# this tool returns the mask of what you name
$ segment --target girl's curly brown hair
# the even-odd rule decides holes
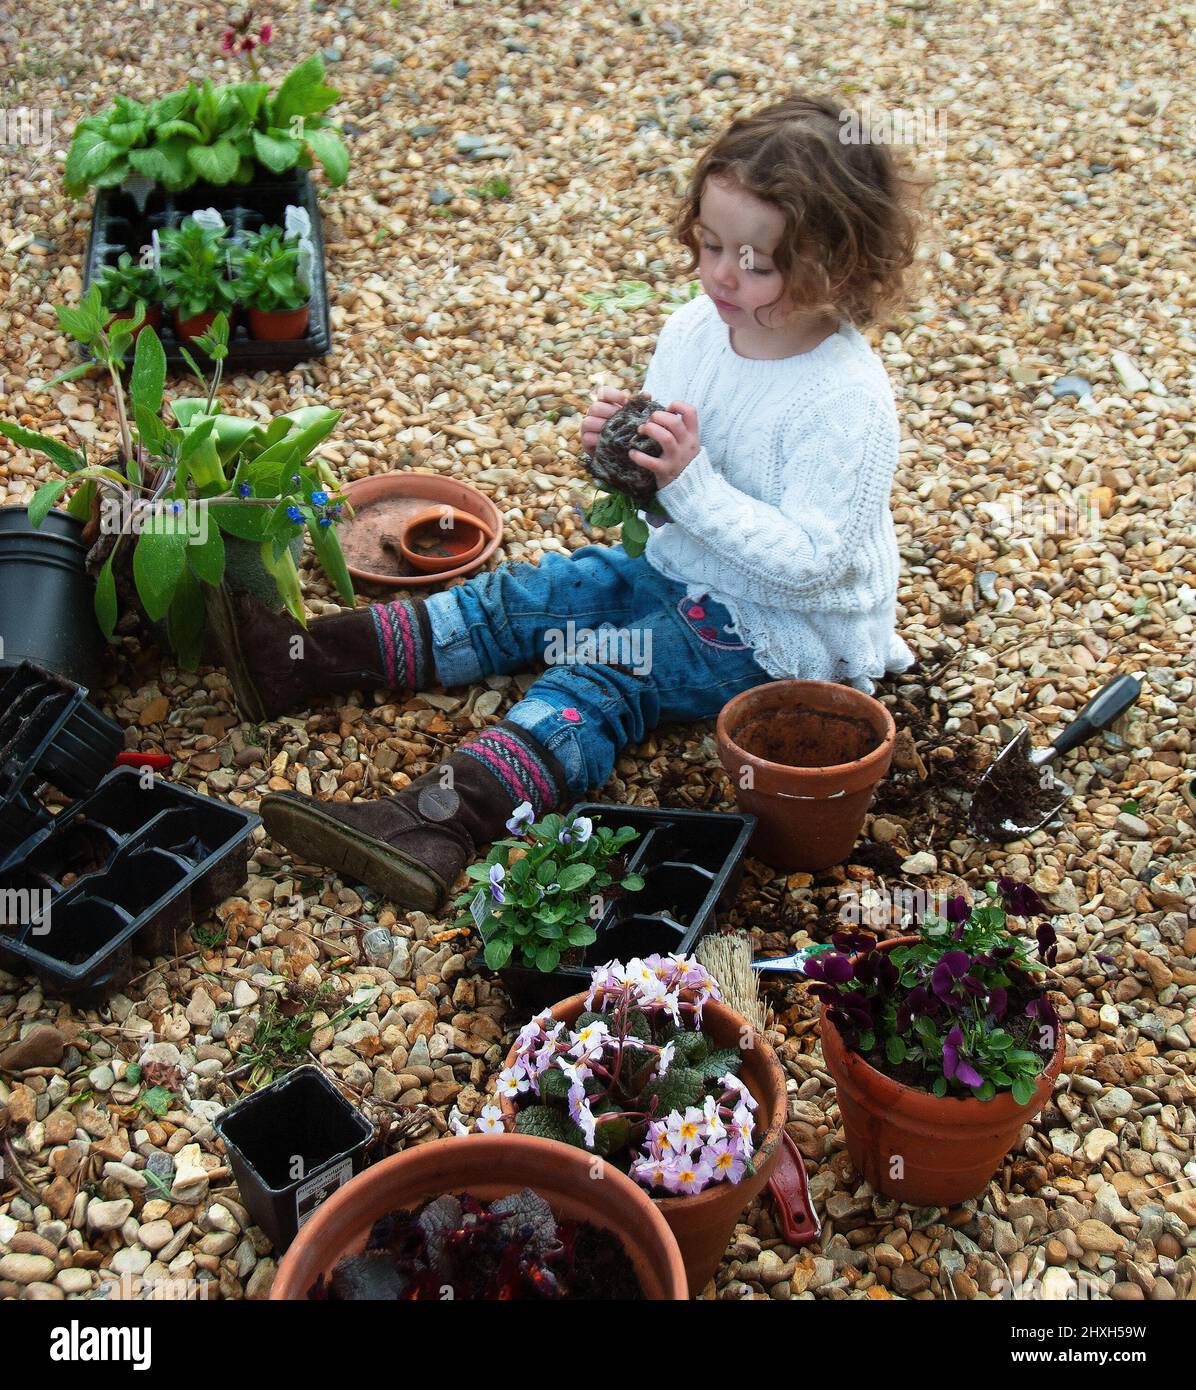
[[[833,98],[795,95],[735,121],[699,158],[677,217],[674,231],[691,256],[689,272],[699,265],[700,198],[709,176],[732,180],[784,212],[785,227],[772,259],[784,282],[777,304],[789,293],[799,312],[829,312],[864,329],[905,299],[920,228],[921,195],[930,181],[916,177],[885,143],[846,143],[841,137],[854,112]]]

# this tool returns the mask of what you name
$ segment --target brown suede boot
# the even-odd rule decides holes
[[[364,802],[320,802],[297,793],[266,793],[259,807],[267,833],[303,861],[332,868],[375,889],[397,904],[430,912],[439,911],[461,871],[480,850],[503,833],[515,807],[527,800],[538,820],[560,806],[567,793],[565,775],[556,758],[522,727],[506,721],[473,737],[439,766],[393,796]]]
[[[205,585],[205,603],[214,664],[222,664],[228,674],[240,712],[248,721],[259,722],[308,707],[313,696],[379,688],[419,691],[435,683],[430,626],[422,599],[372,605],[313,620],[305,630],[289,613],[277,614],[253,596]]]

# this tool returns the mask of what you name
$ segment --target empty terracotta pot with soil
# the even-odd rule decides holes
[[[732,699],[718,715],[716,734],[720,760],[732,779],[739,807],[759,818],[749,851],[768,864],[784,872],[821,870],[844,861],[851,852],[876,787],[890,767],[896,733],[894,722],[885,706],[857,689],[828,682],[784,680],[758,686]]]
[[[328,1280],[341,1257],[362,1251],[375,1221],[391,1212],[416,1208],[433,1196],[468,1193],[487,1203],[529,1186],[549,1203],[557,1219],[586,1221],[616,1234],[631,1262],[646,1300],[684,1300],[688,1295],[684,1263],[670,1229],[645,1192],[628,1177],[607,1167],[600,1182],[593,1177],[594,1155],[555,1141],[530,1136],[480,1134],[440,1140],[395,1154],[360,1173],[326,1201],[302,1227],[281,1262],[270,1293],[270,1300],[304,1300],[321,1273]]]
[[[671,1230],[683,1257],[691,1294],[697,1297],[714,1275],[730,1243],[741,1214],[769,1183],[779,1160],[788,1112],[785,1073],[774,1050],[743,1016],[712,999],[703,1006],[702,1030],[717,1048],[737,1047],[743,1052],[740,1077],[757,1103],[754,1172],[737,1183],[720,1182],[694,1195],[651,1199]],[[550,1010],[553,1020],[572,1024],[585,1007],[585,993],[561,1001]],[[514,1116],[516,1107],[505,1095],[500,1102],[509,1122]],[[582,1149],[565,1146],[591,1163],[595,1156]],[[604,1168],[614,1176],[625,1176],[609,1163]],[[514,1064],[514,1048],[504,1061],[507,1068]],[[641,1196],[645,1189],[632,1182]]]
[[[1009,1091],[1000,1092],[987,1102],[970,1097],[938,1096],[903,1084],[883,1074],[849,1048],[823,1008],[820,1025],[824,1059],[835,1083],[850,1156],[857,1171],[876,1191],[915,1206],[954,1206],[982,1192],[1007,1153],[1017,1145],[1022,1126],[1034,1119],[1050,1097],[1065,1056],[1065,1034],[1060,1028],[1054,1054],[1039,1077],[1033,1098],[1020,1106]],[[885,951],[916,943],[920,938],[910,937],[881,942],[876,949]]]

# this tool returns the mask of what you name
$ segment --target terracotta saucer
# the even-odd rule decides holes
[[[403,471],[373,476],[346,484],[343,492],[354,509],[354,519],[338,527],[338,534],[349,574],[354,580],[389,589],[425,588],[479,571],[501,543],[504,528],[501,514],[490,499],[469,484],[430,473]],[[479,518],[493,533],[476,557],[450,570],[437,573],[419,573],[382,539],[384,535],[400,535],[411,518],[438,505],[452,506]]]

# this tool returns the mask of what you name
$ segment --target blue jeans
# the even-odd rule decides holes
[[[574,796],[602,786],[611,774],[618,753],[664,721],[692,721],[714,717],[734,695],[772,679],[740,638],[726,630],[731,618],[724,607],[708,599],[686,600],[685,585],[662,576],[642,557],[630,558],[621,546],[590,545],[565,556],[548,552],[538,566],[512,562],[427,600],[437,676],[445,688],[476,682],[488,675],[523,672],[542,660],[551,664],[506,716],[538,738],[560,761]]]

